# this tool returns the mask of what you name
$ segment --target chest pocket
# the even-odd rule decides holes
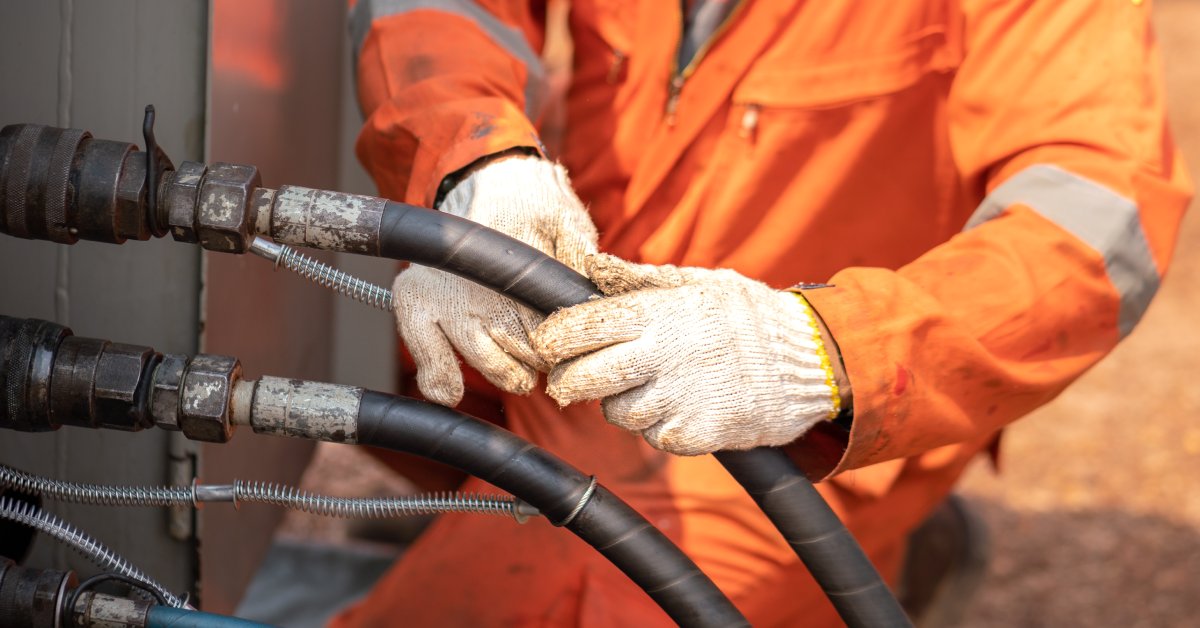
[[[763,107],[825,109],[872,99],[901,91],[916,84],[931,73],[952,73],[962,60],[961,27],[948,8],[929,10],[928,5],[918,15],[895,7],[911,3],[895,3],[892,8],[893,15],[874,15],[872,20],[865,19],[868,14],[888,11],[847,2],[826,4],[818,15],[804,10],[747,73],[733,93],[733,104]]]

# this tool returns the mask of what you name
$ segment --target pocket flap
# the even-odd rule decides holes
[[[962,56],[948,45],[944,28],[936,27],[914,36],[911,40],[892,51],[869,54],[856,58],[832,58],[809,64],[782,65],[778,61],[753,67],[734,91],[733,99],[736,104],[756,104],[768,107],[823,107],[839,105],[896,92],[914,84],[929,72],[948,72],[956,68]]]

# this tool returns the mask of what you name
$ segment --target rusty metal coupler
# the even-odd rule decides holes
[[[132,431],[153,427],[182,432],[189,439],[210,442],[228,442],[239,424],[250,426],[255,432],[344,443],[356,443],[358,414],[363,390],[357,387],[273,377],[251,381],[243,379],[241,363],[234,357],[206,354],[190,356],[157,353],[152,348],[74,336],[71,330],[48,321],[0,316],[0,428],[31,432],[52,431],[64,425]]]

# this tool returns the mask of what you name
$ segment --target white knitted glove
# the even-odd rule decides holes
[[[534,348],[555,366],[549,376],[548,394],[562,404],[600,398],[608,422],[641,434],[652,446],[681,455],[695,455],[718,451],[790,443],[819,422],[835,416],[836,384],[811,311],[799,295],[776,290],[732,271],[632,264],[606,254],[588,258],[588,274],[608,297],[562,310],[549,317],[533,334]]]
[[[529,344],[529,334],[543,318],[532,311],[471,282],[445,272],[414,265],[398,274],[393,286],[397,304],[396,315],[399,333],[413,356],[417,369],[417,383],[424,397],[449,407],[460,403],[464,389],[461,371],[452,348],[502,391],[527,394],[537,381],[537,370],[548,370]],[[566,171],[559,165],[534,157],[510,157],[487,164],[458,183],[445,198],[441,209],[497,230],[533,246],[581,272],[586,255],[596,252],[597,233],[586,210],[572,190]]]

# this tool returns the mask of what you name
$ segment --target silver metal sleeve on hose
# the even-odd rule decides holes
[[[148,613],[157,602],[120,597],[86,590],[76,600],[74,608],[69,611],[69,618],[60,625],[65,626],[85,626],[93,628],[111,628],[133,626],[146,626],[148,622]]]
[[[381,198],[294,186],[283,186],[276,190],[260,188],[254,194],[254,203],[258,211],[256,233],[270,236],[275,242],[298,246],[376,256],[380,255],[379,238],[381,220],[387,201]]]
[[[267,376],[255,383],[248,421],[254,432],[323,441],[352,444],[358,442],[358,413],[364,389],[348,386]]]

